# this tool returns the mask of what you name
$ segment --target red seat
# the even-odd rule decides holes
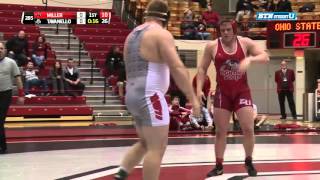
[[[67,96],[42,96],[44,97],[39,97],[25,98],[25,105],[36,105],[40,104],[51,105],[55,105],[59,104],[66,105],[74,105],[78,104],[81,105],[85,105],[86,103],[86,97],[84,96],[71,97]],[[11,105],[16,105],[17,99],[19,97],[15,96],[12,98],[12,102]]]
[[[21,25],[21,18],[0,18],[0,24],[2,25],[6,24],[4,25]]]
[[[9,10],[9,9],[13,11],[23,11],[24,7],[23,5],[13,4],[0,4],[0,10]]]
[[[93,52],[89,52],[90,57],[94,59],[105,59],[106,57],[107,52],[100,52],[102,51],[97,52],[91,51]]]
[[[17,106],[13,105],[15,106],[10,106],[7,117],[8,116],[10,117],[15,116],[45,116],[52,115],[56,116],[57,115],[61,116],[68,115],[78,116],[85,115],[92,115],[93,113],[93,109],[86,105],[68,106],[41,106],[28,106],[30,107],[24,106]]]
[[[86,43],[95,43],[99,42],[100,44],[105,43],[121,43],[123,44],[125,42],[126,36],[91,36],[85,35],[82,35],[78,36],[80,40]]]
[[[11,17],[21,18],[23,10],[22,12],[22,10],[20,11],[4,10],[1,10],[0,13],[1,18],[13,18]]]
[[[121,22],[113,22],[113,18],[111,18],[111,22],[110,24],[106,24],[90,25],[77,25],[74,27],[83,29],[92,28],[114,28],[123,29],[127,29],[128,27],[127,25]]]
[[[39,33],[26,33],[26,37],[27,37],[29,41],[35,41],[39,35]],[[18,31],[17,29],[17,32],[8,32],[4,33],[3,37],[6,41],[7,40],[11,38],[16,35],[17,35]]]
[[[96,28],[81,29],[75,28],[74,30],[74,34],[77,35],[94,35],[92,36],[99,34],[101,36],[126,36],[132,31],[128,29],[94,29]]]
[[[32,25],[0,25],[0,32],[17,32],[21,30],[25,31],[27,33],[40,33],[39,28],[39,27]]]
[[[104,44],[90,43],[85,43],[84,47],[85,47],[86,50],[90,52],[91,51],[107,51],[113,46],[119,46],[121,50],[122,48],[123,50],[123,46],[122,42],[121,44],[112,43],[108,44]]]

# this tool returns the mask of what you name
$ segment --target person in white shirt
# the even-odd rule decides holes
[[[46,81],[39,78],[37,74],[38,72],[38,70],[36,69],[34,69],[34,65],[32,61],[30,61],[27,63],[27,67],[25,71],[25,94],[28,95],[31,87],[34,86],[41,87],[43,88],[41,94],[47,94],[48,92],[48,88],[47,83]]]
[[[78,69],[74,66],[74,62],[73,59],[68,59],[67,64],[63,71],[64,80],[65,84],[64,83],[65,90],[67,94],[73,96],[73,97],[78,96],[82,96],[83,92],[85,88],[85,85],[81,82],[80,77],[80,73]]]

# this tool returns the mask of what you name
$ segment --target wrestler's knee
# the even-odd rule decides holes
[[[244,125],[244,127],[241,127],[243,134],[244,135],[245,135],[249,136],[254,135],[254,127],[250,125],[251,126],[247,125]]]
[[[222,138],[227,136],[227,132],[228,132],[227,128],[217,128],[216,131],[216,137],[218,138]]]

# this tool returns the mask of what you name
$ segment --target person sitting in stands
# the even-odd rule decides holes
[[[218,13],[214,11],[213,12],[212,5],[210,4],[208,4],[207,9],[207,11],[202,14],[202,15],[204,22],[205,23],[207,28],[217,28],[218,26],[218,25],[220,18]]]
[[[25,94],[28,95],[31,87],[33,86],[42,87],[43,89],[41,94],[45,95],[46,94],[48,93],[48,88],[47,83],[46,81],[39,78],[37,74],[39,71],[36,69],[34,69],[34,65],[32,61],[30,61],[27,63],[27,67],[24,74],[25,76]]]
[[[203,21],[203,19],[201,15],[200,15],[196,17],[195,20],[197,24],[197,39],[202,40],[206,40],[210,39],[210,37],[211,33],[207,32],[206,29],[206,25]]]
[[[112,75],[114,76],[118,75],[119,72],[117,71],[122,67],[124,63],[123,59],[123,55],[120,50],[120,47],[116,46],[112,46],[106,57],[105,66],[107,71],[107,75],[112,76]]]
[[[25,32],[21,30],[22,31],[19,31],[18,35],[14,37],[7,41],[6,46],[8,52],[8,56],[16,61],[18,66],[20,67],[24,67],[27,63],[30,58],[28,58],[28,41],[26,37]]]
[[[64,84],[65,90],[67,94],[75,97],[76,96],[82,96],[85,86],[80,80],[80,74],[79,70],[75,67],[74,66],[74,62],[71,58],[67,60],[67,65],[64,69],[63,71],[64,79]]]
[[[53,95],[64,95],[64,73],[63,73],[61,61],[56,61],[53,67],[50,71],[50,75],[52,82],[52,87]]]
[[[43,64],[47,57],[47,52],[48,46],[46,42],[45,43],[45,38],[42,36],[40,36],[36,39],[38,40],[34,42],[33,47],[32,55],[32,59],[37,66],[39,67],[43,67]]]
[[[183,39],[192,40],[196,39],[196,25],[194,21],[194,16],[193,12],[189,9],[188,9],[184,11],[184,15],[183,19],[181,23],[181,31],[183,35]]]
[[[170,117],[170,130],[190,130],[192,129],[189,116],[191,114],[191,110],[189,109],[183,108],[185,107],[180,106],[180,100],[178,96],[174,96],[172,99],[171,104],[169,107]]]
[[[112,46],[106,57],[105,65],[106,69],[106,75],[108,78],[109,85],[113,86],[112,87],[112,92],[116,92],[117,87],[117,83],[119,79],[120,71],[122,74],[125,70],[123,69],[124,67],[123,55],[120,50],[120,47],[116,46]],[[121,77],[123,81],[123,76],[121,76]]]
[[[246,16],[244,15],[250,16],[250,14],[254,12],[256,8],[257,9],[260,8],[252,4],[251,0],[240,0],[237,2],[236,9],[236,20],[239,24],[242,20],[242,17]]]

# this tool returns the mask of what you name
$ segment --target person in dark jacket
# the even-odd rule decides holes
[[[69,95],[74,96],[80,96],[82,95],[85,88],[85,86],[80,80],[80,74],[79,70],[75,67],[74,68],[74,63],[73,59],[68,59],[67,63],[67,67],[65,67],[63,72],[65,83],[64,85],[66,93]]]
[[[255,9],[258,9],[258,7],[252,4],[251,0],[239,0],[236,6],[236,21],[239,22],[240,22],[243,16],[246,15],[250,16],[250,14],[254,12]]]
[[[19,31],[18,35],[14,37],[7,41],[6,46],[8,52],[8,56],[16,61],[18,66],[20,67],[25,66],[30,58],[28,58],[28,41],[26,37],[25,33],[22,29],[21,31]]]
[[[112,46],[106,57],[105,66],[106,66],[107,74],[108,76],[113,75],[118,75],[119,71],[119,70],[123,65],[124,64],[123,59],[123,54],[121,52],[119,47],[117,46]]]
[[[287,97],[287,98],[292,115],[293,119],[297,119],[295,104],[293,96],[294,87],[293,83],[295,80],[295,74],[293,70],[287,68],[287,63],[284,59],[281,63],[281,69],[275,72],[275,81],[277,84],[277,89],[279,102],[281,114],[281,119],[286,119],[285,104],[285,97]]]

